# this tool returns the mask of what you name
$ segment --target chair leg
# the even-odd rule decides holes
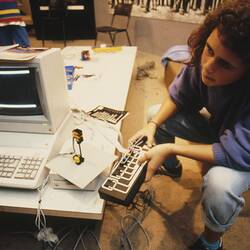
[[[98,35],[98,31],[96,34],[95,43],[94,45],[96,46],[97,42]]]
[[[126,31],[126,34],[129,44],[130,47],[132,45],[129,37],[128,31]]]
[[[109,34],[112,44],[113,46],[114,44],[114,40],[112,36],[111,32],[107,33]]]
[[[63,35],[64,43],[64,47],[66,47],[66,34],[65,23],[66,22],[62,21],[62,27]]]
[[[115,45],[116,35],[118,33],[114,33],[113,36],[113,45]]]
[[[45,24],[43,20],[42,22],[41,32],[42,38],[42,47],[46,46],[45,45],[45,41],[44,32],[45,29],[44,28]]]

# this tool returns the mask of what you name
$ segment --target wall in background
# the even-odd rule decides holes
[[[197,28],[197,24],[155,19],[139,17],[131,17],[131,22],[129,28],[129,32],[131,40],[134,46],[138,46],[138,49],[142,51],[158,55],[161,55],[170,47],[177,44],[185,44],[189,35],[193,29]],[[98,26],[110,24],[111,16],[108,9],[108,0],[95,0],[95,7],[96,25]],[[118,34],[116,45],[122,45],[127,42],[125,34]],[[100,34],[99,38],[102,43],[110,43],[109,36]]]
[[[193,29],[197,27],[197,24],[188,23],[166,20],[157,19],[140,17],[135,17],[133,16],[130,23],[129,30],[130,37],[133,45],[137,46],[139,50],[157,55],[161,55],[170,47],[177,44],[185,44],[190,33]],[[94,1],[95,6],[95,10],[96,24],[98,26],[110,24],[111,18],[111,14],[109,14],[108,5],[108,0],[87,0],[90,1]],[[124,33],[117,35],[117,40],[116,44],[121,45],[128,44]],[[98,44],[101,42],[107,44],[111,43],[108,36],[100,34]],[[29,0],[22,0],[23,6],[28,14],[29,12]]]

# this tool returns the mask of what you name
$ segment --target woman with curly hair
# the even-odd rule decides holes
[[[132,137],[131,141],[145,134],[148,138],[147,145],[152,148],[139,160],[148,162],[146,181],[150,179],[157,171],[173,177],[181,177],[182,167],[176,156],[182,156],[197,160],[202,162],[203,185],[202,190],[202,205],[204,224],[204,231],[198,239],[189,249],[194,250],[215,250],[222,249],[222,235],[232,225],[242,209],[245,201],[242,194],[249,189],[250,183],[250,50],[250,0],[235,0],[226,2],[207,16],[203,24],[189,36],[188,43],[192,57],[189,64],[184,66],[169,88],[169,96],[157,111],[152,111],[147,125]],[[175,136],[198,143],[189,145],[177,145],[173,142]],[[205,119],[199,112],[204,106],[210,113],[210,119]]]

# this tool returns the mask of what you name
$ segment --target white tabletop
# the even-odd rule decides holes
[[[137,47],[122,47],[121,51],[110,53],[95,53],[88,47],[67,47],[63,50],[63,54],[65,61],[65,65],[71,65],[83,67],[79,72],[87,75],[94,74],[95,76],[87,78],[81,77],[73,84],[73,89],[69,91],[71,106],[87,111],[99,105],[101,105],[121,110],[124,110],[128,93]],[[63,190],[53,189],[51,185],[47,185],[42,196],[42,202],[41,207],[46,215],[91,219],[102,220],[104,205],[104,201],[99,198],[98,191],[89,191]],[[27,190],[0,188],[0,211],[26,213],[36,213],[39,197],[37,191]],[[88,61],[80,61],[81,50],[90,50],[91,59]],[[98,179],[99,185],[103,182],[103,177]],[[110,147],[110,151],[113,152],[114,148]]]
[[[122,47],[121,51],[110,53],[96,53],[89,49],[91,58],[89,61],[81,61],[80,56],[81,52],[89,47],[66,47],[63,51],[66,65],[71,65],[83,67],[83,69],[78,70],[86,74],[92,74],[95,76],[88,78],[82,78],[78,81],[74,83],[72,91],[70,91],[71,102],[71,106],[79,106],[87,111],[94,108],[95,106],[100,105],[122,110],[125,108],[129,86],[133,68],[137,47]]]

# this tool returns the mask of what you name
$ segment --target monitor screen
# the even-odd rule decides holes
[[[19,67],[15,66],[3,67],[0,66],[0,115],[41,115],[42,111],[37,88],[37,82],[39,79],[36,67]]]
[[[34,59],[27,61],[0,61],[0,131],[13,132],[46,133],[55,133],[59,127],[66,118],[70,111],[68,98],[66,78],[64,64],[60,49],[52,48],[39,53]]]

